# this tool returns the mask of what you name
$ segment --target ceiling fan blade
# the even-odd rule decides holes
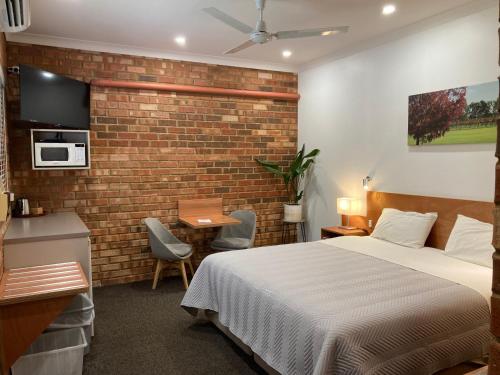
[[[225,13],[214,7],[210,7],[202,9],[204,11],[225,24],[238,30],[243,33],[248,34],[254,31],[253,28],[243,23],[229,15]]]
[[[232,54],[240,51],[250,47],[254,45],[255,43],[251,40],[249,40],[236,47],[225,52],[223,53],[226,54]]]
[[[318,36],[326,36],[335,35],[341,33],[345,33],[349,31],[349,26],[343,26],[339,27],[330,27],[313,29],[299,30],[282,31],[272,34],[278,39],[285,39],[300,38]]]

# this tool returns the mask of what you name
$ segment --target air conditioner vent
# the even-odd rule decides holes
[[[30,17],[29,0],[0,0],[0,6],[1,10],[0,19],[0,26],[3,32],[18,32],[26,30],[30,25]]]

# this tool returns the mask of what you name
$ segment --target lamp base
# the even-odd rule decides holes
[[[346,230],[353,230],[358,229],[358,228],[351,226],[339,226],[339,228]]]

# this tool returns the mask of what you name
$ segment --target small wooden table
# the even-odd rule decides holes
[[[179,214],[179,221],[194,229],[198,229],[219,227],[229,225],[234,225],[242,223],[237,219],[223,214],[222,203],[222,198],[209,198],[207,199],[179,200],[178,204]],[[208,220],[211,222],[200,222],[200,220]]]
[[[334,226],[332,227],[325,227],[321,228],[321,239],[325,239],[338,237],[343,236],[365,236],[369,235],[365,230],[361,229],[346,229],[338,226]]]
[[[464,375],[487,375],[488,373],[488,366],[485,366],[467,373]]]
[[[9,374],[9,369],[20,356],[26,351],[31,344],[70,303],[75,295],[88,291],[89,285],[85,275],[79,263],[75,262],[64,263],[5,270],[0,284],[0,374],[5,375]]]

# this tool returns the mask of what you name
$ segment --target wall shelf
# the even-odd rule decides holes
[[[32,166],[32,170],[54,170],[77,169],[90,169],[90,139],[89,130],[77,130],[55,129],[31,129],[31,144]],[[35,145],[45,144],[44,143],[53,145],[78,144],[83,144],[85,149],[85,157],[84,164],[80,165],[65,165],[62,163],[59,165],[45,165],[41,166],[36,163],[36,157],[37,151]]]

